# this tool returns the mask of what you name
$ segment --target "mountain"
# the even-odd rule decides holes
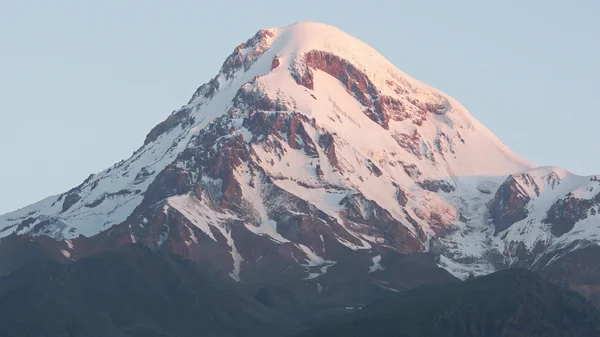
[[[239,294],[224,282],[206,273],[200,272],[194,264],[181,258],[167,256],[138,245],[129,245],[113,251],[109,251],[69,264],[61,264],[51,260],[31,262],[0,281],[0,335],[8,337],[13,336],[162,336],[285,336],[302,328],[299,324]]]
[[[563,289],[524,269],[510,269],[457,284],[422,287],[370,305],[355,313],[300,334],[303,337],[336,336],[361,337],[375,336],[384,337],[499,337],[503,336],[520,337],[598,336],[600,332],[600,314],[590,303],[574,292]]]
[[[410,269],[398,269],[397,261],[409,261],[412,254],[429,254],[418,280],[422,283],[451,282],[453,276],[463,279],[510,267],[527,267],[553,276],[552,268],[578,250],[598,245],[598,195],[594,189],[599,182],[596,177],[580,177],[558,168],[537,167],[510,150],[453,98],[406,75],[368,45],[329,25],[305,22],[286,27],[262,30],[234,49],[216,76],[193,92],[191,100],[150,131],[141,147],[130,157],[97,174],[90,175],[83,183],[64,193],[0,217],[0,244],[10,245],[10,251],[28,260],[23,244],[5,242],[23,240],[62,261],[77,260],[112,247],[135,242],[184,257],[242,283],[258,284],[310,282],[314,296],[320,294],[324,282],[359,279],[391,291],[416,285],[405,280],[395,284],[401,275],[410,274]],[[0,263],[0,274],[11,272],[19,263]],[[573,270],[573,278],[584,278]]]

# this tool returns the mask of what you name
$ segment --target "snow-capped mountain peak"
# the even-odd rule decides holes
[[[441,253],[441,265],[460,276],[488,271],[498,267],[488,260],[490,253],[516,252],[512,242],[530,249],[529,239],[547,244],[573,227],[561,220],[562,203],[544,217],[535,216],[536,225],[526,222],[569,189],[571,194],[562,202],[571,205],[589,197],[588,183],[556,168],[538,168],[516,154],[466,111],[457,100],[406,75],[368,45],[334,27],[318,23],[302,22],[287,27],[262,30],[234,49],[214,78],[197,89],[190,101],[150,131],[141,147],[132,157],[94,175],[72,190],[0,217],[0,238],[11,234],[44,235],[59,239],[75,239],[82,235],[106,245],[139,242],[169,250],[218,267],[237,280],[269,277],[283,271],[297,277],[318,278],[332,269],[343,270],[350,251],[365,255],[365,273],[370,271],[375,257],[385,271],[383,252],[407,253],[427,251]],[[520,226],[536,228],[536,235],[524,235]],[[550,234],[544,228],[558,220]]]

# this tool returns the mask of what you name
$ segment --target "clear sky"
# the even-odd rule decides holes
[[[288,25],[300,21],[317,21],[334,25],[371,45],[406,73],[457,98],[471,113],[518,153],[537,164],[561,166],[579,174],[600,174],[600,155],[596,154],[600,125],[599,81],[600,77],[600,0],[561,1],[556,0],[500,1],[335,1],[331,0],[275,1],[155,1],[151,0],[57,1],[24,1],[0,1],[0,214],[76,186],[91,173],[98,172],[127,157],[141,145],[147,132],[190,98],[195,89],[217,73],[223,61],[237,45],[253,35],[258,29]]]

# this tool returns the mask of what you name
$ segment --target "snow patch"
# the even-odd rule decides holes
[[[381,255],[377,255],[372,258],[373,265],[369,267],[369,273],[372,273],[378,270],[384,270],[384,267],[380,264],[381,260]]]

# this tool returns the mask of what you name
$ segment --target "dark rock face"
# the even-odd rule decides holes
[[[69,193],[64,199],[62,207],[62,211],[63,213],[67,211],[67,210],[81,199],[81,198],[78,193],[72,192],[74,193]]]
[[[361,246],[361,242],[339,223],[307,201],[296,196],[274,185],[269,185],[263,192],[269,198],[273,200],[280,200],[283,202],[272,205],[268,211],[269,217],[278,223],[278,232],[285,238],[297,243],[310,247],[318,254],[332,260],[337,260],[350,251],[350,248],[343,245],[335,238],[338,237],[345,241],[357,246]]]
[[[511,176],[499,187],[490,206],[490,213],[496,229],[496,233],[500,232],[508,228],[514,223],[526,218],[529,213],[527,208],[531,198],[524,189],[524,186],[532,189],[536,196],[540,196],[541,190],[533,177],[526,173],[515,177]],[[570,231],[576,223],[587,218],[589,214],[593,214],[597,212],[596,207],[600,202],[600,194],[591,199],[584,199],[570,193],[552,204],[542,222],[550,225],[551,232],[554,236],[559,237]],[[544,181],[549,187],[553,189],[561,183],[561,179],[554,173],[544,176]]]
[[[59,198],[52,204],[53,206],[60,201],[63,201],[62,208],[62,213],[67,211],[75,204],[81,199],[80,193],[83,186],[87,184],[94,176],[93,174],[87,177],[80,185],[73,188],[67,192],[59,196]]]
[[[312,69],[321,70],[336,78],[345,85],[348,92],[356,98],[366,108],[365,113],[369,118],[380,125],[385,129],[389,129],[389,120],[400,121],[411,119],[414,124],[420,126],[431,114],[438,114],[441,110],[445,111],[445,104],[436,104],[429,102],[421,102],[411,97],[407,91],[395,83],[388,81],[387,85],[394,89],[400,97],[404,97],[408,103],[415,108],[413,112],[409,114],[405,104],[397,98],[384,95],[377,89],[366,74],[346,60],[330,53],[317,50],[313,50],[305,54],[301,61],[303,65],[291,69],[291,73],[297,83],[309,89],[314,91],[314,75]]]
[[[356,194],[346,197],[339,202],[346,208],[342,213],[345,218],[353,223],[364,225],[363,229],[357,227],[356,231],[366,231],[366,234],[384,238],[386,242],[395,247],[399,252],[408,253],[422,251],[424,248],[419,238],[417,238],[401,223],[393,218],[389,212],[374,202],[365,198],[364,196]]]
[[[342,171],[340,166],[336,155],[334,139],[332,133],[326,132],[319,136],[319,142],[318,140],[320,146],[323,150],[326,155],[328,160],[332,167],[336,168],[337,170]]]
[[[272,32],[268,30],[260,30],[251,38],[244,43],[238,45],[225,61],[221,67],[220,74],[207,83],[202,85],[195,91],[190,100],[190,103],[199,97],[212,98],[216,91],[219,90],[218,76],[222,75],[227,79],[232,79],[236,72],[242,70],[247,71],[268,48],[267,40],[273,36]],[[275,59],[272,63],[275,64]]]
[[[189,104],[191,103],[199,97],[210,98],[212,98],[214,95],[219,89],[219,85],[218,76],[217,76],[201,86],[196,90],[192,96],[192,97],[188,103]]]
[[[164,121],[154,127],[148,134],[144,142],[144,146],[156,140],[159,136],[172,130],[179,125],[185,127],[194,123],[194,119],[190,115],[193,109],[189,108],[185,108],[172,113],[165,121]]]
[[[191,185],[190,177],[188,172],[172,164],[166,167],[149,186],[145,194],[143,205],[152,205],[171,196],[186,192],[190,189]]]
[[[38,218],[31,218],[31,217],[24,220],[17,225],[17,232],[30,227],[37,219]]]
[[[377,177],[381,176],[383,173],[379,167],[369,159],[368,159],[366,164],[370,172],[373,174]]]
[[[258,111],[251,114],[248,118],[244,120],[243,125],[253,134],[253,139],[257,141],[261,139],[265,142],[274,141],[269,139],[269,135],[273,135],[278,142],[285,140],[292,149],[303,150],[306,155],[312,158],[319,157],[316,145],[311,137],[307,132],[305,124],[314,126],[314,122],[304,115],[297,113],[266,113],[262,111]],[[272,144],[271,147],[278,147],[278,144]]]
[[[305,153],[310,157],[314,158],[318,157],[318,153],[315,145],[312,139],[308,134],[304,126],[304,123],[310,123],[307,117],[301,114],[297,114],[293,113],[289,121],[288,142],[291,148],[296,149],[304,149]]]
[[[455,191],[455,186],[445,181],[441,180],[425,180],[423,181],[418,183],[419,186],[426,190],[437,193],[441,190],[442,191],[448,193]]]
[[[498,189],[490,206],[490,215],[493,221],[495,228],[495,232],[498,233],[509,228],[514,223],[526,218],[529,213],[527,206],[531,199],[520,186],[518,181],[511,175]]]
[[[232,78],[237,71],[243,68],[245,72],[250,68],[255,61],[267,50],[267,39],[273,36],[272,32],[268,30],[260,30],[254,36],[244,43],[238,45],[230,56],[225,61],[221,69],[221,73],[225,75],[227,79]]]
[[[290,106],[282,102],[272,99],[263,93],[257,88],[252,86],[250,81],[239,90],[234,98],[234,107],[249,113],[269,111],[288,111],[292,110]]]
[[[538,258],[544,254],[548,248],[548,244],[543,241],[538,241],[533,248],[529,248],[521,241],[512,241],[507,244],[506,250],[511,252],[513,257],[512,261],[508,261],[504,258],[499,257],[493,261],[497,270],[509,268],[531,268],[534,263],[538,260]]]
[[[320,178],[322,178],[324,174],[320,165],[318,163],[315,168],[315,174]]]
[[[406,206],[408,201],[408,197],[406,193],[402,188],[398,187],[397,186],[396,199],[401,206]]]
[[[316,50],[307,53],[304,57],[304,61],[306,65],[306,69],[300,70],[293,69],[292,73],[297,83],[304,86],[309,89],[314,90],[314,76],[311,69],[317,69],[327,73],[341,81],[346,87],[348,91],[362,104],[368,109],[364,113],[372,120],[379,124],[387,130],[390,116],[401,116],[404,112],[404,106],[399,100],[386,96],[381,96],[369,78],[361,71],[346,60],[332,54]]]
[[[277,68],[280,65],[280,61],[278,57],[276,56],[275,56],[272,61],[271,70],[273,70]]]
[[[571,230],[577,222],[587,218],[588,214],[600,200],[600,194],[594,199],[581,199],[574,196],[570,195],[562,199],[557,200],[550,208],[547,213],[546,217],[543,221],[544,223],[551,224],[551,231],[553,235],[559,237]]]

